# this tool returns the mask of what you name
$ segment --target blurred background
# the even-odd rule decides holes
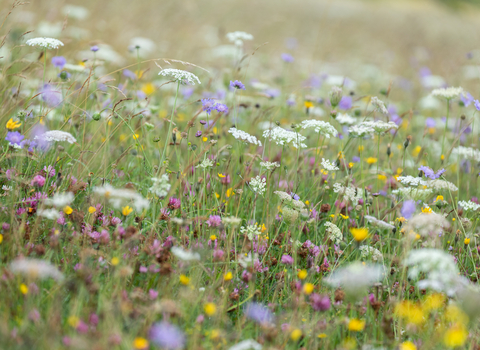
[[[299,74],[303,77],[324,72],[331,74],[354,75],[358,73],[376,75],[380,69],[386,80],[391,79],[390,75],[412,80],[423,68],[431,75],[441,77],[446,85],[455,85],[469,79],[478,79],[479,71],[476,65],[480,44],[480,0],[280,0],[245,0],[239,1],[197,0],[143,0],[139,1],[121,0],[102,1],[94,0],[41,0],[16,8],[2,30],[12,30],[11,35],[19,35],[28,30],[35,31],[24,37],[47,36],[61,39],[66,45],[62,53],[72,50],[79,61],[90,57],[89,46],[96,44],[105,45],[97,54],[119,65],[133,64],[136,59],[136,50],[130,50],[136,41],[140,42],[142,58],[168,57],[188,61],[207,68],[214,66],[216,61],[230,54],[233,46],[225,37],[226,32],[243,31],[253,34],[254,40],[245,42],[244,53],[257,52],[250,60],[255,69],[251,68],[252,75],[273,74],[272,66],[281,64],[281,53],[289,53],[296,59],[292,74]],[[3,0],[2,13],[6,14],[11,1]],[[257,76],[262,79],[272,77]]]

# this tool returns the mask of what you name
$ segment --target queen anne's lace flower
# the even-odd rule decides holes
[[[40,37],[36,38],[30,39],[26,41],[26,44],[30,46],[35,46],[42,47],[46,49],[59,49],[57,48],[64,45],[60,40],[52,38],[45,38]]]
[[[257,138],[241,130],[239,130],[234,127],[231,127],[228,132],[232,134],[237,140],[241,140],[246,142],[260,146],[262,146],[262,145],[261,141],[257,140]]]
[[[427,183],[428,182],[421,179],[423,178],[419,177],[414,177],[409,175],[407,176],[400,176],[396,179],[405,186],[409,186],[416,187],[420,185],[425,186]]]
[[[164,69],[158,73],[158,74],[166,77],[170,77],[184,85],[188,83],[192,85],[195,85],[195,83],[201,84],[201,83],[198,77],[192,73],[191,73],[187,71],[176,69]]]
[[[308,146],[302,142],[306,140],[306,137],[303,136],[296,132],[286,130],[280,127],[276,127],[270,130],[264,130],[263,137],[267,138],[272,141],[279,145],[283,146],[290,143],[296,148],[305,148]]]
[[[280,166],[281,165],[277,162],[271,162],[265,161],[267,162],[260,162],[260,166],[265,168],[270,171],[271,170]]]
[[[35,136],[34,140],[38,140],[50,142],[60,142],[65,141],[71,144],[75,143],[76,139],[69,133],[64,131],[58,130],[50,130],[41,135]]]
[[[459,157],[463,159],[471,159],[480,162],[480,151],[476,149],[468,147],[459,146],[455,148],[454,148],[452,152],[453,155],[457,155]]]
[[[253,191],[263,196],[266,190],[266,178],[263,178],[259,176],[261,175],[257,175],[256,177],[251,179],[249,183],[249,184]]]
[[[58,210],[51,208],[53,209],[38,210],[36,215],[44,217],[50,220],[56,220],[60,218],[61,216],[60,212]]]
[[[359,248],[361,252],[361,257],[364,258],[370,258],[370,256],[372,260],[376,262],[379,262],[383,260],[383,256],[381,252],[377,249],[373,247],[367,246],[363,245],[365,246],[360,246]]]
[[[480,205],[474,202],[470,201],[459,201],[458,204],[461,207],[466,211],[476,211],[480,209]]]
[[[340,244],[343,238],[343,235],[340,229],[334,224],[328,221],[327,221],[323,224],[326,228],[326,233],[328,233],[328,238],[333,241],[338,245]]]
[[[187,251],[180,247],[176,246],[174,246],[170,250],[174,256],[175,256],[179,259],[185,261],[200,260],[200,256],[198,253],[194,253],[190,251]]]
[[[231,42],[238,46],[242,46],[243,45],[243,41],[249,40],[253,40],[254,36],[250,34],[242,31],[237,31],[233,32],[230,32],[226,34],[227,39]]]
[[[335,118],[336,121],[341,124],[346,125],[352,125],[356,123],[357,123],[357,119],[347,114],[338,113]]]
[[[452,99],[460,96],[464,91],[462,87],[450,87],[446,88],[442,88],[436,89],[431,92],[431,96],[438,97],[442,97],[448,99]]]
[[[452,183],[448,181],[437,179],[435,180],[428,180],[426,183],[427,188],[437,190],[446,190],[454,192],[458,191],[458,187],[457,187]]]
[[[383,101],[374,96],[373,98],[372,96],[370,101],[371,103],[375,108],[375,109],[381,112],[382,114],[387,115],[388,115],[388,111]]]
[[[169,191],[170,191],[171,185],[169,184],[169,180],[168,175],[164,174],[159,178],[150,178],[153,182],[153,186],[149,188],[149,191],[153,193],[157,196],[161,198],[165,197],[167,196]]]
[[[331,136],[335,137],[338,133],[336,129],[329,123],[324,121],[316,120],[304,120],[300,125],[303,129],[312,128],[314,128],[315,132],[325,136],[326,138],[330,138]]]
[[[415,200],[424,200],[430,196],[433,192],[433,190],[428,188],[426,189],[417,188],[413,187],[403,187],[405,188],[400,188],[393,190],[392,189],[392,194],[400,195],[400,196],[414,199]]]
[[[321,164],[324,168],[326,170],[331,171],[335,171],[340,169],[334,164],[335,163],[330,162],[330,160],[322,158],[322,160]]]
[[[138,193],[132,190],[128,189],[117,189],[112,186],[108,184],[98,187],[94,187],[94,193],[104,196],[114,208],[119,209],[123,203],[127,202],[132,201],[137,211],[140,211],[149,207],[149,201],[145,199]]]
[[[353,126],[349,128],[349,132],[352,137],[363,137],[369,134],[373,134],[374,133],[380,136],[393,129],[398,129],[398,126],[394,122],[372,121],[368,121],[358,124],[360,125]]]
[[[355,187],[356,186],[350,185],[347,187],[344,186],[339,183],[335,183],[333,186],[335,194],[336,193],[343,194],[344,198],[350,201],[354,204],[352,205],[357,205],[359,201],[363,197],[362,190]]]
[[[70,192],[65,192],[67,193],[55,193],[53,197],[45,199],[45,204],[54,206],[58,208],[63,208],[71,203],[74,199],[74,194]]]
[[[254,238],[255,237],[261,235],[261,227],[257,225],[259,224],[255,224],[253,225],[249,225],[246,227],[242,226],[239,231],[243,234],[247,235],[248,239],[252,241]]]
[[[209,167],[212,167],[214,164],[212,160],[208,158],[205,158],[200,164],[195,167],[198,168],[203,168],[205,169]]]

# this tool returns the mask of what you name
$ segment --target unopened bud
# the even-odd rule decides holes
[[[334,86],[333,85],[332,89],[329,94],[330,99],[330,103],[333,109],[334,108],[339,105],[339,103],[342,97],[342,90],[340,87]]]

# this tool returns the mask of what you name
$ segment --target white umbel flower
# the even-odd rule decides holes
[[[437,180],[429,180],[426,182],[426,186],[430,189],[439,190],[445,190],[454,192],[458,191],[458,187],[452,183],[451,182],[439,179],[435,179]]]
[[[249,183],[249,184],[253,191],[263,196],[266,190],[266,180],[265,178],[261,178],[260,175],[255,176],[257,177],[251,179]]]
[[[430,196],[433,192],[433,190],[431,189],[424,189],[412,187],[402,187],[404,188],[400,188],[393,190],[392,189],[392,194],[398,195],[416,200],[424,200]]]
[[[47,49],[57,49],[61,46],[65,46],[64,45],[60,40],[52,38],[45,38],[40,37],[36,38],[30,39],[26,41],[26,44],[30,46],[34,46],[41,47]]]
[[[248,340],[244,340],[230,347],[228,350],[262,350],[262,345],[252,339],[246,339]]]
[[[250,34],[242,31],[237,31],[233,32],[230,32],[226,34],[226,38],[231,42],[238,46],[243,46],[243,42],[248,40],[252,40],[254,39],[253,35]]]
[[[363,198],[362,190],[352,185],[350,185],[346,187],[339,183],[334,183],[333,188],[335,193],[338,193],[343,195],[345,199],[351,201],[354,206],[358,205],[359,200]]]
[[[161,198],[162,198],[167,196],[169,191],[170,191],[171,185],[169,184],[169,180],[168,175],[164,174],[159,178],[150,178],[153,182],[152,188],[151,186],[148,191],[153,193],[157,196]]]
[[[49,142],[67,142],[71,144],[75,143],[76,139],[69,133],[64,131],[58,130],[51,130],[35,137],[34,139],[39,140],[41,140]]]
[[[460,96],[464,91],[462,87],[449,87],[447,88],[442,88],[436,89],[431,92],[431,96],[438,97],[442,97],[447,99],[448,100],[455,98]]]
[[[212,160],[208,158],[205,158],[200,164],[195,167],[198,168],[203,168],[205,169],[209,167],[212,167],[214,164]]]
[[[231,127],[228,132],[234,136],[237,140],[239,140],[253,144],[260,146],[262,146],[262,145],[261,141],[257,140],[257,138],[241,130],[237,129],[235,127]]]
[[[380,220],[372,216],[366,215],[364,217],[368,222],[372,224],[372,226],[378,227],[378,228],[391,230],[395,228],[394,226],[382,220]]]
[[[328,138],[337,136],[338,133],[336,129],[329,123],[324,121],[316,120],[310,119],[312,120],[305,120],[300,123],[300,126],[304,129],[310,128],[314,128],[314,131]]]
[[[361,252],[361,257],[364,258],[370,258],[374,261],[376,262],[380,262],[383,260],[383,256],[381,252],[377,249],[373,247],[363,245],[359,247],[359,248]]]
[[[143,198],[141,195],[134,191],[129,189],[117,189],[107,183],[103,186],[95,187],[93,191],[98,195],[104,196],[108,201],[114,208],[119,209],[125,202],[133,201],[133,205],[137,211],[141,211],[149,207],[149,201]]]
[[[326,228],[326,233],[328,234],[328,238],[331,240],[335,242],[335,244],[339,245],[343,239],[343,234],[339,228],[334,224],[328,221],[327,221],[323,224]]]
[[[476,149],[468,147],[458,146],[459,147],[454,148],[452,152],[452,154],[457,156],[463,159],[471,159],[480,162],[480,151]]]
[[[53,209],[38,210],[36,215],[44,217],[50,220],[56,220],[60,218],[61,216],[60,212],[58,210],[51,208]]]
[[[327,159],[326,161],[323,157],[321,163],[325,170],[331,171],[335,171],[340,169],[333,163],[329,160]]]
[[[270,170],[274,170],[273,169],[281,166],[280,165],[278,162],[271,162],[265,161],[267,162],[260,162],[260,166],[265,168],[270,171]]]
[[[388,115],[388,111],[386,107],[385,106],[384,102],[379,99],[375,96],[372,96],[370,100],[371,104],[373,105],[375,109],[385,115]]]
[[[470,201],[459,201],[458,204],[461,207],[466,211],[476,211],[480,209],[480,205],[474,202]]]
[[[420,185],[425,186],[426,186],[427,183],[428,182],[421,179],[423,178],[419,177],[414,177],[409,175],[407,176],[399,176],[397,179],[399,182],[406,186],[416,187]]]
[[[187,71],[176,69],[163,69],[163,70],[159,72],[159,75],[172,78],[176,81],[180,81],[181,84],[185,85],[188,83],[192,85],[195,85],[195,83],[201,84],[201,83],[198,77],[192,73],[191,73]]]
[[[351,116],[348,114],[346,114],[338,113],[335,118],[335,120],[339,123],[343,125],[352,125],[357,123],[357,119],[356,118]]]
[[[223,223],[228,226],[236,226],[240,225],[242,220],[239,218],[232,216],[228,217],[223,217],[222,220]]]
[[[67,193],[55,193],[53,197],[45,199],[45,204],[57,207],[58,208],[63,208],[71,203],[74,199],[74,194],[70,192],[65,192]]]
[[[247,225],[245,228],[244,226],[240,227],[240,232],[248,237],[248,239],[252,241],[254,238],[255,237],[261,235],[261,227],[257,224],[253,224],[255,225]]]
[[[174,256],[183,261],[187,261],[200,260],[200,256],[198,253],[194,253],[190,251],[185,250],[182,248],[177,246],[173,246],[170,250]]]
[[[271,141],[273,141],[278,145],[283,146],[290,143],[296,148],[307,148],[306,144],[301,143],[307,139],[303,136],[296,132],[286,130],[280,127],[276,127],[270,130],[264,130],[263,137],[267,138]]]
[[[48,262],[43,260],[38,259],[24,258],[20,258],[22,259],[17,259],[10,263],[9,269],[12,273],[17,274],[22,274],[27,276],[31,278],[35,278],[42,279],[52,278],[59,281],[63,280],[63,275],[55,266]]]
[[[372,121],[368,121],[358,124],[360,125],[353,126],[349,128],[349,134],[353,137],[364,137],[370,134],[374,133],[381,136],[387,132],[393,129],[398,129],[398,126],[394,122]]]

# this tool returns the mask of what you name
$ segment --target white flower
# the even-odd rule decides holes
[[[150,178],[153,182],[153,186],[149,188],[149,191],[153,193],[157,196],[161,198],[165,197],[167,196],[169,191],[170,191],[171,185],[169,184],[169,180],[168,175],[164,174],[159,178]]]
[[[416,279],[420,276],[425,274],[426,278],[418,282],[417,285],[420,289],[430,288],[439,292],[445,292],[449,295],[454,290],[458,280],[459,271],[452,256],[442,250],[436,249],[418,249],[410,251],[410,252],[404,264],[409,267],[408,274],[409,278]]]
[[[246,339],[248,340],[244,340],[230,347],[228,350],[262,350],[262,345],[252,339]]]
[[[244,226],[240,227],[240,232],[243,234],[247,235],[248,239],[252,241],[254,238],[255,237],[261,235],[261,227],[257,225],[259,224],[256,224],[252,225],[247,225],[245,228]]]
[[[249,183],[249,184],[253,191],[263,196],[266,190],[266,178],[261,178],[260,175],[255,176],[257,177],[251,179]]]
[[[299,211],[300,211],[305,208],[305,203],[299,200],[292,199],[292,195],[282,191],[275,191],[274,194],[275,194],[279,197],[282,202],[282,204],[285,204]]]
[[[76,139],[69,133],[64,131],[58,130],[51,130],[37,136],[35,136],[34,140],[41,140],[49,142],[61,142],[65,141],[71,144],[75,143]]]
[[[26,258],[20,258],[22,259],[17,259],[10,263],[9,269],[12,273],[17,274],[22,274],[32,278],[45,279],[50,277],[59,281],[63,280],[63,275],[55,266],[48,262],[43,260],[38,259]]]
[[[334,224],[328,221],[327,220],[324,224],[325,228],[326,226],[326,231],[328,234],[328,238],[333,241],[338,245],[340,244],[343,238],[343,235],[340,229]]]
[[[74,199],[74,194],[70,192],[65,192],[67,193],[57,193],[51,198],[49,198],[45,199],[45,204],[54,206],[58,208],[63,208],[71,203]]]
[[[365,219],[374,226],[378,227],[382,229],[387,229],[391,230],[394,229],[394,226],[384,221],[378,219],[372,216],[366,215],[365,214]]]
[[[480,151],[476,149],[468,147],[459,146],[455,148],[454,148],[452,152],[452,154],[456,155],[461,158],[464,159],[471,159],[480,162]]]
[[[258,254],[256,253],[251,254],[251,252],[249,252],[246,256],[242,256],[238,259],[238,263],[244,268],[246,268],[253,265],[257,260],[258,262]]]
[[[104,186],[99,187],[95,187],[93,191],[98,195],[104,196],[113,207],[119,210],[123,203],[127,202],[132,201],[137,211],[141,211],[149,207],[149,201],[143,198],[141,195],[134,191],[129,189],[117,189],[113,187],[109,184],[105,184]]]
[[[430,189],[439,190],[446,190],[454,192],[458,191],[458,188],[452,183],[444,180],[438,179],[434,180],[429,180],[426,182],[426,186]]]
[[[442,88],[436,89],[431,92],[431,96],[438,97],[442,97],[447,99],[447,100],[455,98],[460,96],[464,91],[462,87],[449,87],[447,88]]]
[[[382,261],[383,260],[383,256],[381,252],[377,249],[373,247],[362,245],[364,246],[360,246],[359,248],[361,252],[361,256],[362,258],[366,258],[371,257],[373,261],[378,262]]]
[[[246,142],[260,146],[262,146],[262,145],[261,141],[257,140],[257,138],[241,130],[239,130],[234,127],[231,127],[228,132],[232,134],[237,140],[239,139]]]
[[[458,204],[461,207],[466,211],[472,210],[473,211],[477,211],[479,208],[480,210],[480,205],[474,202],[470,201],[459,201]]]
[[[260,162],[260,166],[265,168],[270,171],[271,170],[280,166],[281,165],[277,162],[271,162],[265,161],[267,162]]]
[[[315,132],[325,136],[326,138],[330,138],[331,136],[335,137],[338,133],[336,129],[329,123],[324,121],[316,120],[311,119],[313,120],[305,120],[300,123],[300,126],[304,129],[310,128],[314,128]]]
[[[334,164],[335,163],[330,162],[330,160],[322,158],[322,160],[321,164],[324,168],[325,169],[329,171],[335,171],[340,169]]]
[[[239,218],[232,216],[228,217],[224,217],[223,216],[222,221],[225,225],[236,226],[240,225],[242,220]]]
[[[85,7],[72,5],[65,5],[62,10],[63,15],[68,15],[69,17],[74,18],[79,20],[83,20],[87,18],[89,14],[89,12]]]
[[[347,114],[338,113],[335,118],[336,121],[341,124],[348,125],[352,125],[356,123],[357,123],[357,119]]]
[[[302,142],[306,140],[306,138],[298,133],[293,131],[288,131],[280,127],[276,127],[270,130],[264,130],[263,137],[267,138],[271,141],[273,141],[278,145],[283,145],[291,143],[296,148],[306,148],[307,146]]]
[[[242,46],[243,45],[243,41],[249,40],[253,40],[254,36],[250,34],[242,31],[237,31],[233,32],[230,32],[226,34],[227,39],[231,42],[238,46]]]
[[[407,176],[399,176],[397,179],[398,181],[404,185],[408,186],[417,187],[420,185],[425,186],[427,183],[428,182],[421,179],[423,178],[419,177],[414,177],[409,175]]]
[[[405,227],[405,233],[413,235],[417,233],[424,237],[429,236],[436,237],[445,229],[451,226],[444,216],[433,212],[431,213],[421,213],[415,216],[410,219]]]
[[[377,98],[379,97],[372,96],[370,100],[371,104],[375,107],[375,109],[381,112],[382,114],[387,115],[388,115],[388,111],[386,107],[385,106],[384,102],[379,99]]]
[[[393,129],[398,129],[398,126],[393,122],[384,122],[379,120],[377,121],[369,121],[363,122],[358,125],[350,127],[349,132],[352,137],[363,137],[369,134],[375,133],[380,136]]]
[[[175,81],[180,81],[181,84],[185,85],[188,83],[194,85],[197,81],[199,85],[201,83],[198,77],[192,73],[191,73],[187,71],[175,69],[164,69],[158,73],[158,74],[166,77],[170,77],[174,78]]]
[[[176,246],[175,246],[170,249],[171,253],[179,259],[185,261],[200,260],[200,256],[198,253],[194,253],[190,251],[187,251],[180,247]]]
[[[405,188],[400,188],[393,190],[392,189],[392,194],[396,194],[401,196],[403,197],[407,197],[416,200],[424,200],[430,196],[433,192],[433,190],[431,189],[423,189],[411,187],[403,187]]]
[[[355,137],[362,138],[367,136],[371,136],[374,132],[375,131],[372,126],[365,125],[362,123],[360,124],[351,126],[348,130],[348,132],[351,137]]]
[[[57,210],[52,208],[52,209],[39,210],[37,211],[37,215],[45,217],[50,220],[56,220],[60,218],[61,216],[60,212]]]
[[[358,205],[359,200],[363,198],[362,190],[350,184],[347,188],[339,183],[334,183],[333,188],[335,193],[343,194],[344,198],[347,200],[351,201],[354,206]]]
[[[209,167],[212,167],[214,164],[212,160],[208,158],[206,158],[203,160],[204,161],[195,167],[198,168],[203,168],[205,169]]]
[[[27,40],[26,44],[30,46],[37,46],[42,47],[46,49],[56,49],[61,46],[65,46],[64,45],[60,40],[52,38],[44,38],[38,37],[40,38],[35,38]]]

